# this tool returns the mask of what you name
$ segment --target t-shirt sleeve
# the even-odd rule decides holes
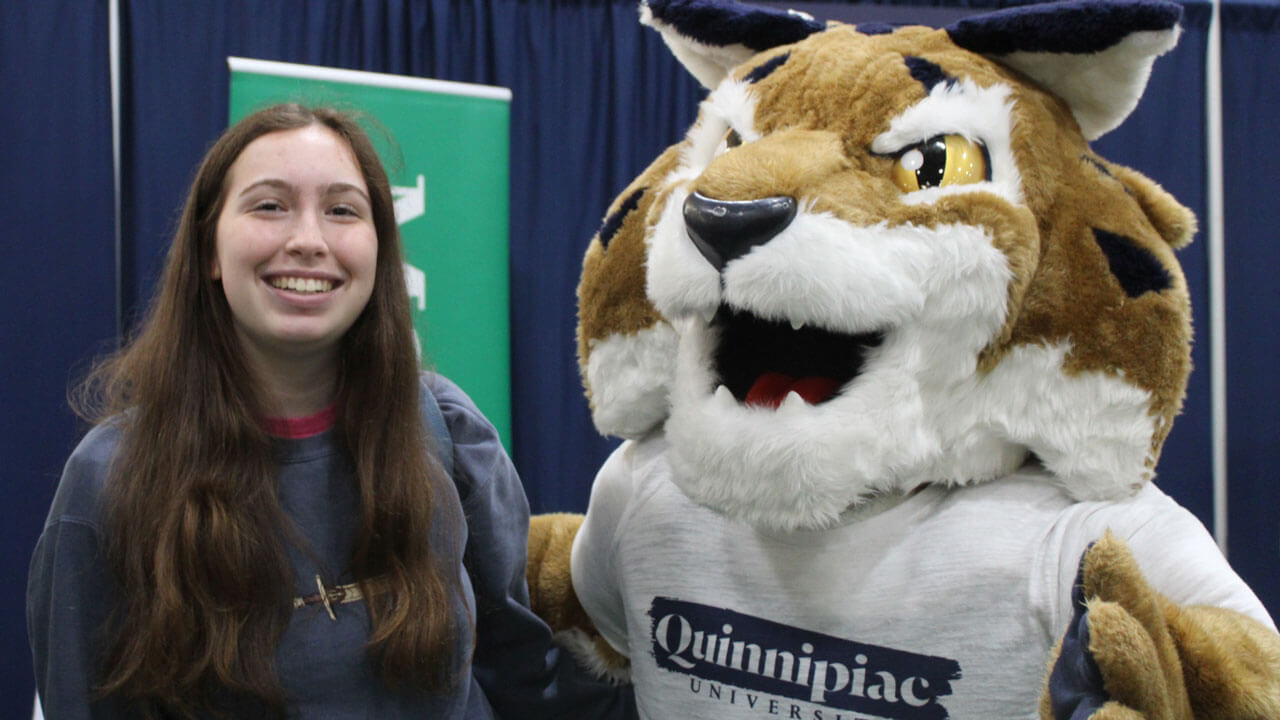
[[[1274,629],[1274,623],[1259,599],[1231,567],[1212,537],[1195,515],[1178,504],[1150,482],[1132,498],[1118,503],[1081,503],[1079,520],[1064,536],[1061,555],[1058,627],[1063,627],[1071,614],[1070,593],[1077,574],[1079,562],[1086,549],[1109,529],[1129,546],[1145,577],[1153,588],[1179,605],[1208,605],[1226,608],[1245,614]]]
[[[103,627],[116,593],[100,543],[99,508],[101,490],[115,443],[113,432],[100,427],[89,433],[67,462],[47,520],[34,551],[29,569],[26,604],[26,621],[32,652],[37,691],[47,720],[113,719],[130,717],[113,700],[95,700],[92,688],[97,683]]]
[[[468,536],[463,559],[476,597],[476,646],[472,670],[497,714],[503,718],[636,718],[631,686],[616,686],[591,676],[553,641],[551,629],[530,610],[525,574],[527,555],[529,509],[523,486],[494,428],[462,390],[444,377],[432,376],[429,384],[445,418],[453,445],[454,477],[465,514]]]
[[[598,473],[593,485],[587,514],[575,540],[571,556],[571,570],[574,589],[582,605],[603,637],[621,654],[629,656],[626,620],[619,574],[616,565],[615,539],[632,494],[631,454],[633,443],[628,442],[615,449]]]

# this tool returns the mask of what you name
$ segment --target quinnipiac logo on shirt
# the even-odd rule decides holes
[[[961,678],[960,663],[951,659],[924,655],[833,637],[720,608],[655,596],[650,607],[652,652],[660,668],[710,681],[830,707],[902,720],[946,720],[950,715],[938,699],[952,693],[951,681]]]

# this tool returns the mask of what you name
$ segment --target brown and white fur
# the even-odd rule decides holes
[[[580,358],[597,425],[604,433],[636,437],[665,422],[678,484],[692,499],[748,522],[781,529],[823,526],[875,494],[903,492],[923,483],[968,484],[1007,474],[1034,454],[1074,498],[1098,499],[1124,496],[1149,479],[1170,424],[1180,407],[1189,370],[1190,314],[1185,282],[1173,251],[1191,240],[1195,218],[1152,180],[1094,155],[1087,140],[1120,122],[1133,102],[1100,108],[1092,97],[1078,109],[1026,74],[1037,69],[957,48],[945,31],[911,27],[871,35],[837,24],[800,42],[744,57],[717,80],[704,62],[699,76],[713,86],[687,139],[662,155],[614,204],[620,226],[606,245],[597,236],[587,253],[580,291]],[[776,409],[744,404],[741,389],[727,389],[715,356],[725,334],[726,313],[829,335],[879,334],[833,397],[814,405],[793,394]],[[776,236],[716,269],[691,241],[682,207],[694,192],[724,202],[793,197],[796,216]],[[979,182],[904,192],[891,178],[902,151],[937,135],[958,135],[986,146],[990,177]],[[1149,289],[1125,289],[1096,233],[1125,238],[1161,276]],[[1154,58],[1174,41],[1137,34],[1126,51]],[[914,77],[904,58],[921,58],[947,78],[930,86]]]

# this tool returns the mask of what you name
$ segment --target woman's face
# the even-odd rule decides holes
[[[278,366],[303,357],[336,357],[336,345],[367,304],[373,288],[377,258],[377,241],[368,189],[348,143],[322,124],[266,134],[249,143],[231,166],[225,181],[225,200],[216,224],[216,252],[211,277],[220,280],[245,351],[256,361]]]

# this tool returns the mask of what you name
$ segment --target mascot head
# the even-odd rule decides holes
[[[780,529],[822,527],[873,496],[905,492],[924,483],[971,484],[1009,473],[1034,456],[1069,495],[1083,500],[1123,496],[1148,480],[1183,397],[1190,366],[1190,312],[1185,282],[1173,252],[1195,233],[1194,216],[1147,177],[1095,155],[1088,142],[1117,126],[1135,108],[1155,58],[1176,44],[1179,5],[1153,0],[1083,1],[1019,7],[963,20],[945,29],[819,23],[803,15],[709,0],[650,0],[641,14],[710,92],[691,131],[622,192],[588,250],[579,291],[579,358],[599,430],[629,438],[664,429],[677,485],[695,501],[750,523]]]

